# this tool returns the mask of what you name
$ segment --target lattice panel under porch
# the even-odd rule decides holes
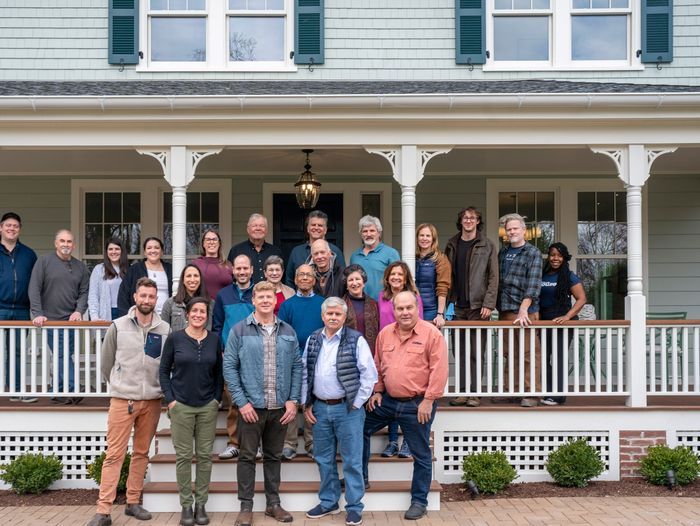
[[[445,475],[461,474],[463,458],[469,454],[485,451],[493,451],[502,450],[508,458],[510,464],[521,474],[546,474],[545,464],[549,454],[570,439],[584,438],[598,451],[607,471],[609,467],[610,453],[609,433],[603,431],[581,432],[503,432],[493,433],[483,432],[445,431],[443,438],[444,450],[441,452]]]
[[[0,436],[0,464],[8,463],[24,453],[39,453],[46,455],[56,454],[63,464],[63,481],[86,480],[86,464],[91,462],[106,449],[106,435],[102,433],[83,432],[79,433],[64,433],[24,432],[3,432]]]
[[[691,448],[696,455],[700,455],[700,431],[677,431],[676,436],[677,444]]]

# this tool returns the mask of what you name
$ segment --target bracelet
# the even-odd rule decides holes
[[[437,313],[436,315],[444,317],[444,314],[441,312],[437,312]]]

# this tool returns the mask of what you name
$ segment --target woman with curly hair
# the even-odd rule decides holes
[[[557,242],[550,245],[548,252],[548,260],[543,270],[540,298],[540,320],[550,320],[559,325],[566,321],[578,319],[578,314],[587,301],[584,289],[578,276],[570,270],[569,263],[571,256],[565,244]],[[556,329],[549,329],[543,330],[546,341],[547,359],[547,392],[555,390],[553,379],[554,375],[553,362],[553,347],[556,340],[556,360],[557,366],[556,377],[557,381],[556,392],[563,392],[568,373],[564,367],[563,357],[568,351],[570,340],[564,341],[564,331],[560,329],[556,330],[556,339],[554,334]],[[545,405],[554,405],[563,404],[566,398],[562,396],[547,396],[540,402]],[[572,295],[575,301],[572,306]]]

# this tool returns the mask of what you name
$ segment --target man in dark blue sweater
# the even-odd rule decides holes
[[[295,276],[295,283],[297,287],[297,294],[283,302],[278,313],[279,319],[288,323],[293,327],[297,335],[300,349],[304,349],[308,338],[313,332],[325,326],[321,316],[321,308],[324,298],[314,293],[315,275],[311,265],[303,264],[296,269]],[[287,433],[282,454],[283,459],[290,460],[295,457],[298,445],[298,432],[299,426],[293,423],[287,426]],[[305,422],[304,429],[305,449],[308,455],[312,456],[312,438],[311,425]]]
[[[3,215],[0,221],[0,320],[30,320],[30,303],[28,295],[28,288],[32,270],[37,258],[35,251],[18,241],[21,228],[21,220],[19,215],[9,211]],[[18,330],[15,341],[14,380],[14,391],[20,391],[23,381],[20,369],[21,361],[20,336]],[[6,331],[5,346],[7,350],[5,359],[6,383],[8,390],[12,389],[10,366],[10,331]],[[15,395],[10,398],[11,401],[36,402],[37,397],[22,397]]]

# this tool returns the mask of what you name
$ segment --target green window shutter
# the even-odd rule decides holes
[[[645,63],[671,62],[673,58],[673,13],[672,0],[642,0],[642,44],[641,61]]]
[[[485,25],[485,0],[456,0],[456,17],[455,21],[456,47],[456,64],[483,64],[486,62]]]
[[[295,0],[295,43],[294,62],[297,64],[322,64],[324,61],[324,0]]]
[[[139,6],[139,0],[109,0],[109,25],[108,62],[111,64],[138,64],[139,60],[138,38]]]

